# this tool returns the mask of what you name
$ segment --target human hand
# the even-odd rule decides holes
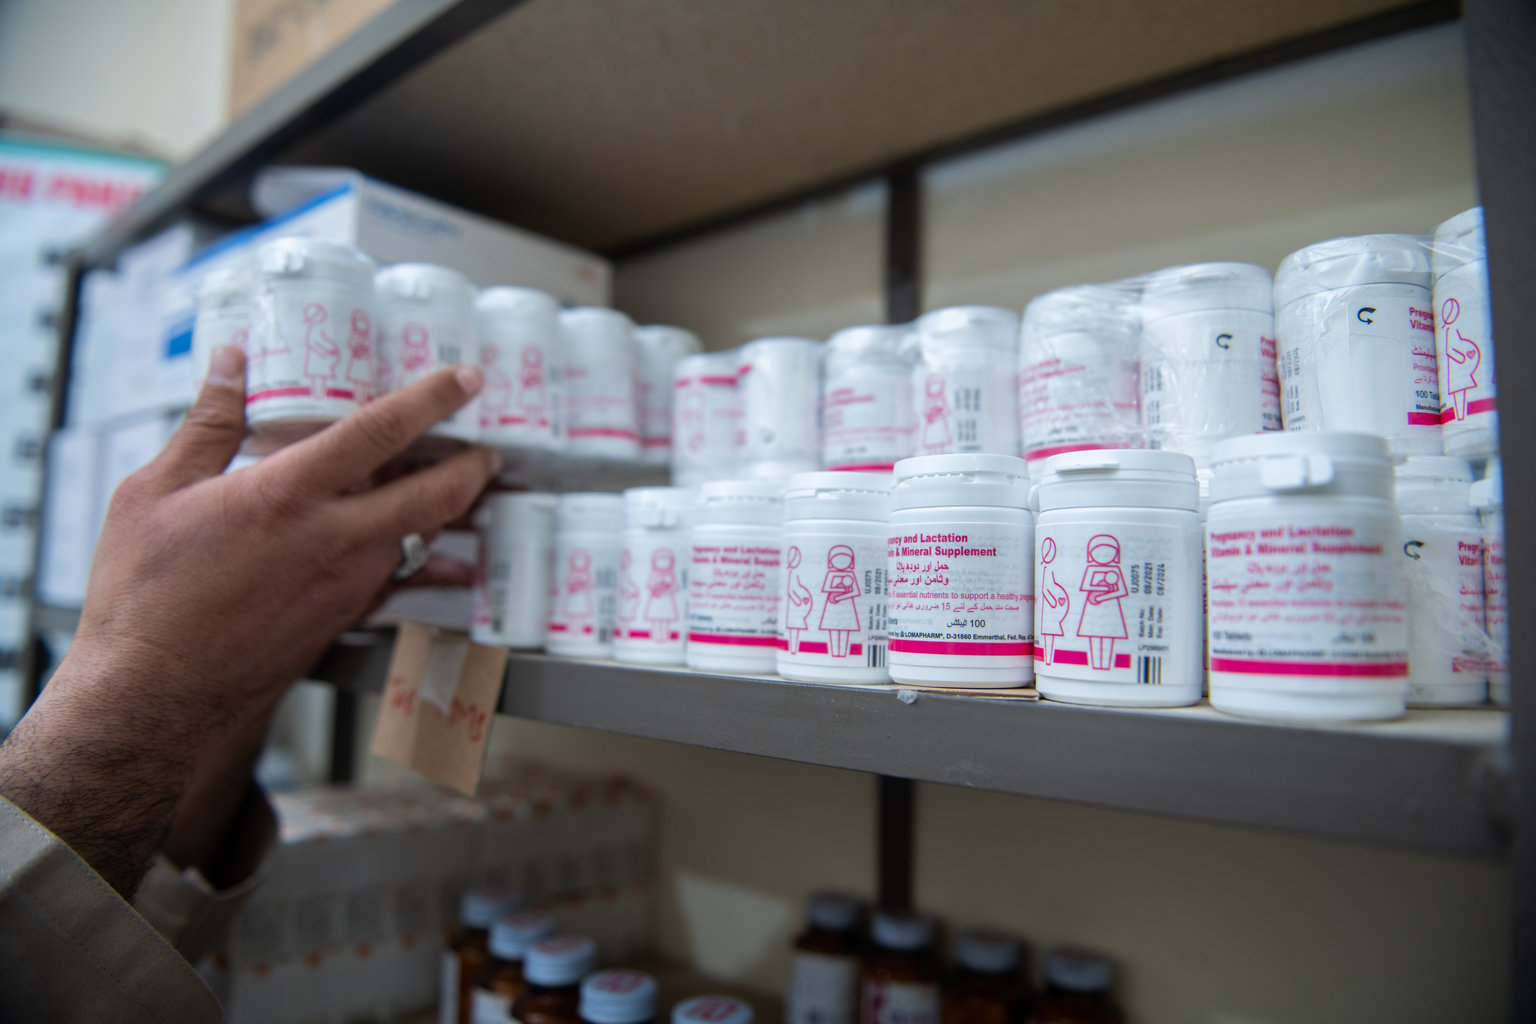
[[[418,472],[370,489],[373,472],[480,391],[482,374],[472,366],[437,373],[409,389],[381,398],[315,435],[236,473],[224,474],[244,435],[244,356],[235,347],[216,350],[205,389],[162,454],[119,486],[107,514],[75,642],[39,700],[0,750],[0,791],[52,829],[121,891],[129,890],[166,828],[183,787],[205,753],[252,718],[265,713],[338,634],[368,609],[400,560],[399,538],[414,531],[428,536],[466,511],[500,464],[493,452],[471,448]]]

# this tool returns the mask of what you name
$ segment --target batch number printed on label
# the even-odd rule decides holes
[[[1029,591],[1028,532],[1003,526],[971,525],[963,532],[946,532],[922,527],[888,538],[889,592],[887,624],[891,651],[900,653],[1032,656],[1033,594]]]

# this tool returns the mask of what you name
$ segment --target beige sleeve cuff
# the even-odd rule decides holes
[[[179,868],[163,855],[158,853],[134,896],[134,906],[187,960],[195,963],[217,944],[248,897],[269,872],[278,834],[275,814],[259,787],[250,785],[231,831],[219,864],[210,866],[210,871],[216,878],[232,880],[223,890],[216,889],[197,867]]]
[[[170,1024],[218,1022],[222,1016],[219,1004],[186,960],[67,845],[11,802],[0,796],[0,965],[0,1021],[118,1021]]]

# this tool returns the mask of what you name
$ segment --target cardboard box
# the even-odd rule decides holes
[[[390,4],[388,0],[239,0],[235,4],[229,100],[230,117],[238,116],[336,46]]]

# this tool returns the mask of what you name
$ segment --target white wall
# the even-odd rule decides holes
[[[0,0],[0,110],[113,141],[126,139],[170,159],[184,159],[225,125],[233,0]]]

